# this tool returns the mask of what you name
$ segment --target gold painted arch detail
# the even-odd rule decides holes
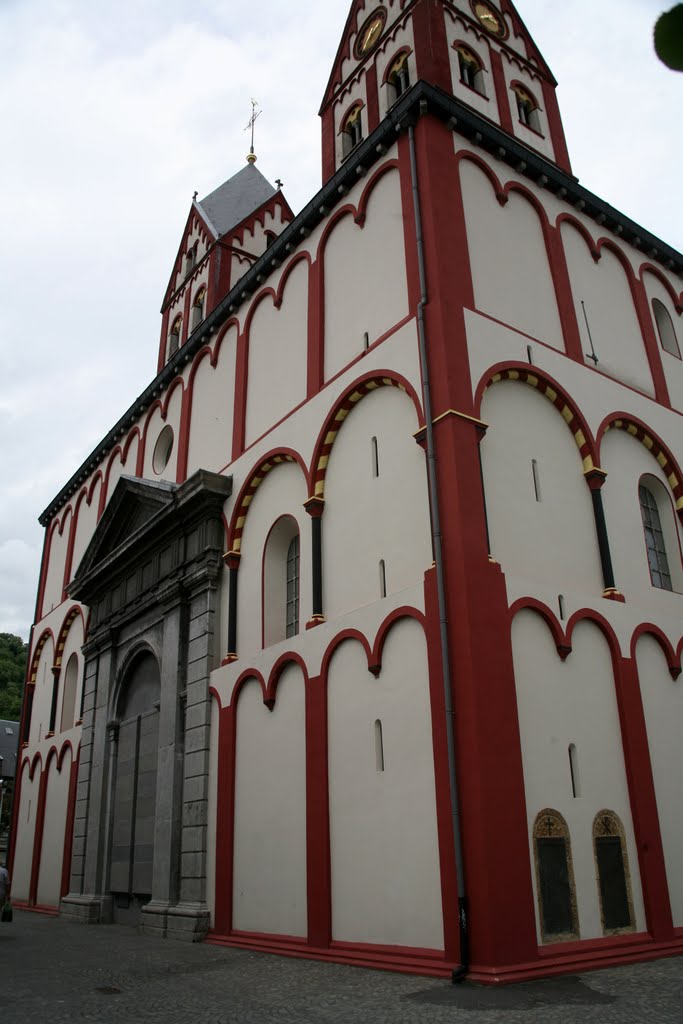
[[[617,417],[607,423],[605,427],[605,432],[614,429],[622,430],[634,437],[649,450],[663,470],[675,499],[676,512],[683,515],[683,481],[680,469],[676,464],[671,454],[660,441],[655,438],[641,425],[625,417]]]
[[[230,547],[230,553],[236,555],[241,553],[241,540],[249,507],[260,485],[271,470],[281,464],[298,462],[292,454],[282,452],[269,457],[260,465],[251,478],[243,493],[235,516]]]

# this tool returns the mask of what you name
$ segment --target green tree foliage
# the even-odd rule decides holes
[[[662,14],[655,25],[654,34],[654,43],[656,52],[660,60],[672,70],[683,71],[683,4],[677,4],[670,10]]]
[[[0,633],[0,719],[18,721],[20,717],[23,691],[28,651],[28,646],[20,637],[7,633]]]

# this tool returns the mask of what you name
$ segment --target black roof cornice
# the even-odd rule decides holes
[[[428,113],[441,119],[454,131],[507,164],[517,172],[555,195],[641,251],[647,257],[679,275],[683,274],[683,255],[583,187],[577,180],[438,88],[421,81],[415,84],[392,108],[371,135],[357,146],[335,174],[288,225],[191,335],[92,452],[38,518],[44,527],[98,467],[105,456],[130,430],[145,411],[173,381],[191,358],[307,237],[403,132],[421,116]]]

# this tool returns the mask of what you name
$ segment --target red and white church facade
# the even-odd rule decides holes
[[[496,983],[683,952],[682,554],[683,256],[582,187],[572,173],[551,73],[510,0],[353,0],[322,106],[323,187],[298,216],[251,163],[207,198],[193,203],[164,300],[157,375],[42,514],[45,544],[24,708],[11,857],[16,902],[83,921],[128,920],[158,934],[276,952]]]

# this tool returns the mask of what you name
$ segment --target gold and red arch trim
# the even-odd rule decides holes
[[[380,376],[370,378],[359,383],[343,400],[335,409],[324,428],[322,442],[319,447],[316,460],[314,464],[313,491],[311,498],[324,498],[325,480],[330,454],[338,433],[343,423],[356,403],[369,393],[383,386],[395,387],[407,394],[408,390],[405,384],[401,381],[389,376]]]
[[[54,641],[53,635],[51,629],[46,629],[38,640],[32,658],[30,675],[28,681],[29,685],[36,683],[37,673],[38,667],[43,650],[48,640]]]
[[[76,618],[80,615],[82,616],[82,612],[79,606],[74,606],[68,613],[64,621],[59,634],[56,647],[54,662],[54,668],[58,669],[61,668],[63,654],[69,632],[72,625]]]
[[[241,551],[241,539],[249,507],[258,488],[268,473],[275,467],[284,463],[293,463],[297,461],[293,454],[286,453],[279,453],[266,459],[257,469],[249,481],[243,492],[233,521],[234,525],[232,531],[229,555],[238,555]]]
[[[681,472],[671,454],[664,445],[641,425],[627,417],[619,416],[608,421],[604,428],[604,433],[612,429],[619,429],[626,432],[638,440],[649,450],[663,470],[675,499],[675,506],[679,516],[683,514],[683,484]]]
[[[487,390],[492,384],[507,380],[518,381],[532,387],[547,398],[560,413],[570,430],[581,455],[584,473],[589,473],[596,468],[595,454],[593,445],[587,427],[567,397],[556,387],[537,373],[519,368],[511,368],[498,370],[489,379],[484,389]]]

